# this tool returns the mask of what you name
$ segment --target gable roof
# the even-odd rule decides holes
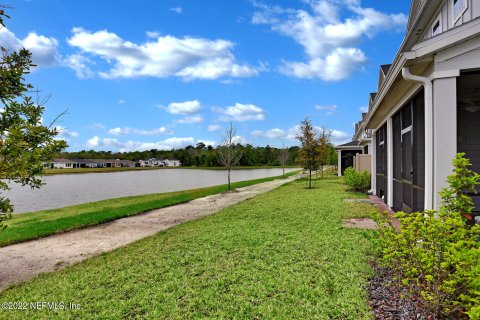
[[[383,74],[385,76],[388,72],[392,64],[383,64],[385,65],[381,65],[380,67]]]
[[[355,140],[339,145],[335,146],[335,149],[360,149],[364,147],[360,146],[359,141]]]

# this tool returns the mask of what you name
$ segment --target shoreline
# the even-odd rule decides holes
[[[183,167],[128,167],[94,168],[54,169],[45,169],[43,175],[46,176],[69,174],[101,173],[111,173],[118,172],[135,171],[158,170],[186,169],[195,170],[227,170],[223,167],[204,167],[187,166]],[[282,169],[282,166],[240,166],[232,168],[232,170],[242,170],[265,169]],[[285,166],[285,169],[300,169],[299,167],[295,166]]]

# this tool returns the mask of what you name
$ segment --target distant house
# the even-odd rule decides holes
[[[167,167],[177,167],[181,166],[181,164],[180,160],[176,159],[165,159],[164,161],[164,165]]]
[[[67,159],[59,158],[54,160],[51,162],[44,162],[43,164],[45,168],[67,169],[78,168],[98,168],[121,167],[135,167],[135,162],[129,160],[111,159]]]
[[[97,164],[96,160],[84,159],[70,159],[73,161],[77,162],[79,168],[97,168],[98,166],[98,162]]]
[[[135,167],[135,162],[134,162],[130,160],[118,160],[122,168],[123,167]]]
[[[59,159],[54,159],[51,164],[51,168],[58,169],[66,169],[77,168],[81,167],[78,165],[80,165],[77,161],[69,159],[57,158]]]
[[[359,141],[355,140],[350,142],[336,146],[335,149],[338,154],[338,176],[342,176],[346,168],[350,167],[354,167],[354,157],[358,154],[368,153],[368,147],[360,145]]]
[[[181,166],[181,164],[180,160],[176,159],[170,159],[150,158],[152,159],[144,160],[139,160],[139,163],[138,161],[140,167],[177,167]]]

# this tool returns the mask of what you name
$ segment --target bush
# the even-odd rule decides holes
[[[366,171],[360,172],[356,170],[352,167],[347,167],[344,172],[344,180],[351,190],[361,192],[367,192],[370,188],[371,178],[370,174]]]
[[[429,211],[424,213],[420,212],[410,214],[400,213],[394,214],[400,223],[401,233],[396,232],[391,221],[380,229],[381,258],[383,265],[393,269],[398,285],[405,287],[411,295],[419,298],[424,307],[428,309],[439,319],[450,318],[461,318],[466,315],[473,319],[480,319],[480,244],[479,240],[480,225],[472,226],[467,223],[467,217],[471,216],[473,202],[465,193],[474,191],[480,179],[479,175],[469,170],[470,162],[464,158],[464,154],[458,154],[454,161],[454,172],[448,179],[449,187],[441,191],[442,199],[442,205],[439,212]]]

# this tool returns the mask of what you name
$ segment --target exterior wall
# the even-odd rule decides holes
[[[376,145],[376,134],[374,131],[372,134],[371,149],[370,147],[372,157],[371,162],[371,188],[370,192],[373,194],[376,194]]]
[[[436,13],[433,18],[428,24],[422,39],[427,39],[432,37],[432,30],[437,21],[441,21],[440,22],[441,33],[480,17],[480,1],[476,0],[463,0],[467,4],[466,9],[462,10],[460,15],[455,18],[454,16],[453,3],[454,0],[445,0]]]
[[[453,168],[451,163],[457,151],[457,112],[456,89],[456,77],[436,79],[433,82],[434,116],[434,149],[433,155],[434,159],[433,190],[434,197],[433,209],[438,209],[441,199],[439,193],[441,189],[447,186],[446,177],[451,174]]]

